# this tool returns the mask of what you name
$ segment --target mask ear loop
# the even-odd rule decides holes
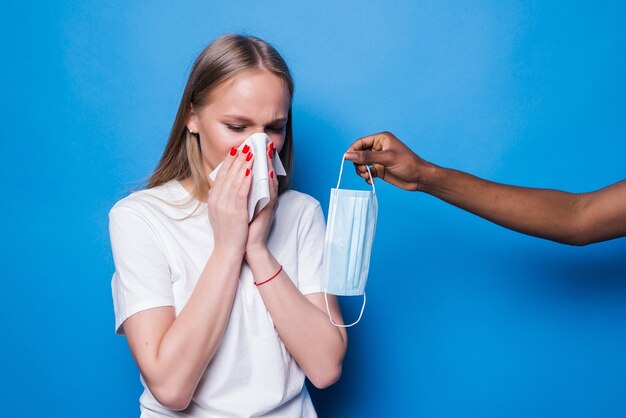
[[[363,298],[363,303],[357,320],[350,324],[339,324],[335,322],[330,311],[329,307],[328,298],[327,299],[328,293],[324,291],[325,301],[326,307],[329,318],[332,324],[338,327],[346,328],[351,327],[357,324],[361,320],[366,304],[366,294],[364,291]],[[338,181],[336,189],[339,189],[340,183],[342,177],[345,160],[345,154],[344,154],[341,165],[340,170]],[[367,170],[370,177],[372,189],[374,194],[376,193],[374,184],[374,180],[368,165],[366,165]]]
[[[337,327],[346,328],[351,327],[355,325],[360,321],[363,314],[366,303],[366,294],[364,291],[363,298],[363,302],[361,310],[357,320],[354,322],[350,324],[344,325],[346,324],[339,324],[335,322],[330,311],[328,301],[327,295],[328,295],[325,291],[324,293],[327,312],[329,316],[331,323]]]
[[[342,177],[345,160],[345,155],[344,153],[341,164],[339,176],[337,184],[336,189],[339,189],[340,184]],[[365,165],[369,175],[373,192],[375,194],[376,192],[374,183],[374,179],[372,175],[370,170],[369,165]]]

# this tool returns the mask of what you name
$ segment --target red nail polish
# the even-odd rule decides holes
[[[249,176],[251,172],[249,168],[247,168],[245,174],[245,176]]]
[[[269,146],[269,150],[272,151],[274,150],[274,145],[272,141]]]
[[[254,154],[250,152],[247,156],[246,159],[246,161],[250,161],[252,159],[253,155]]]
[[[233,156],[235,156],[237,152],[236,148],[232,147],[230,151],[230,155]]]
[[[273,179],[274,177],[274,172],[272,169],[269,174],[270,178]]]
[[[251,148],[247,145],[246,144],[242,150],[243,155],[244,154],[248,153],[248,152],[250,149]]]
[[[271,158],[272,158],[273,154],[273,152],[274,151],[270,150],[268,152],[268,157]]]

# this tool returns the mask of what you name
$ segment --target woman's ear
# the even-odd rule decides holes
[[[189,114],[186,125],[189,131],[195,133],[199,132],[198,131],[198,117],[194,110],[192,106]]]

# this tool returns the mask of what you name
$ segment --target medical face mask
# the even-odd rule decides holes
[[[375,231],[378,207],[373,178],[368,168],[372,182],[372,191],[351,190],[339,188],[346,156],[343,157],[337,187],[331,190],[324,250],[323,273],[323,282],[327,311],[331,322],[338,327],[351,327],[360,321],[366,304],[365,288],[368,276],[371,252]],[[347,325],[338,324],[333,320],[328,303],[327,293],[340,296],[348,296],[363,295],[363,304],[358,318],[354,323]]]

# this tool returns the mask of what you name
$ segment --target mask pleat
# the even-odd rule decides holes
[[[358,295],[363,294],[368,276],[369,265],[377,215],[377,204],[374,193],[349,190],[332,189],[329,210],[329,220],[326,235],[324,262],[324,279],[325,287],[329,293],[337,295]]]

